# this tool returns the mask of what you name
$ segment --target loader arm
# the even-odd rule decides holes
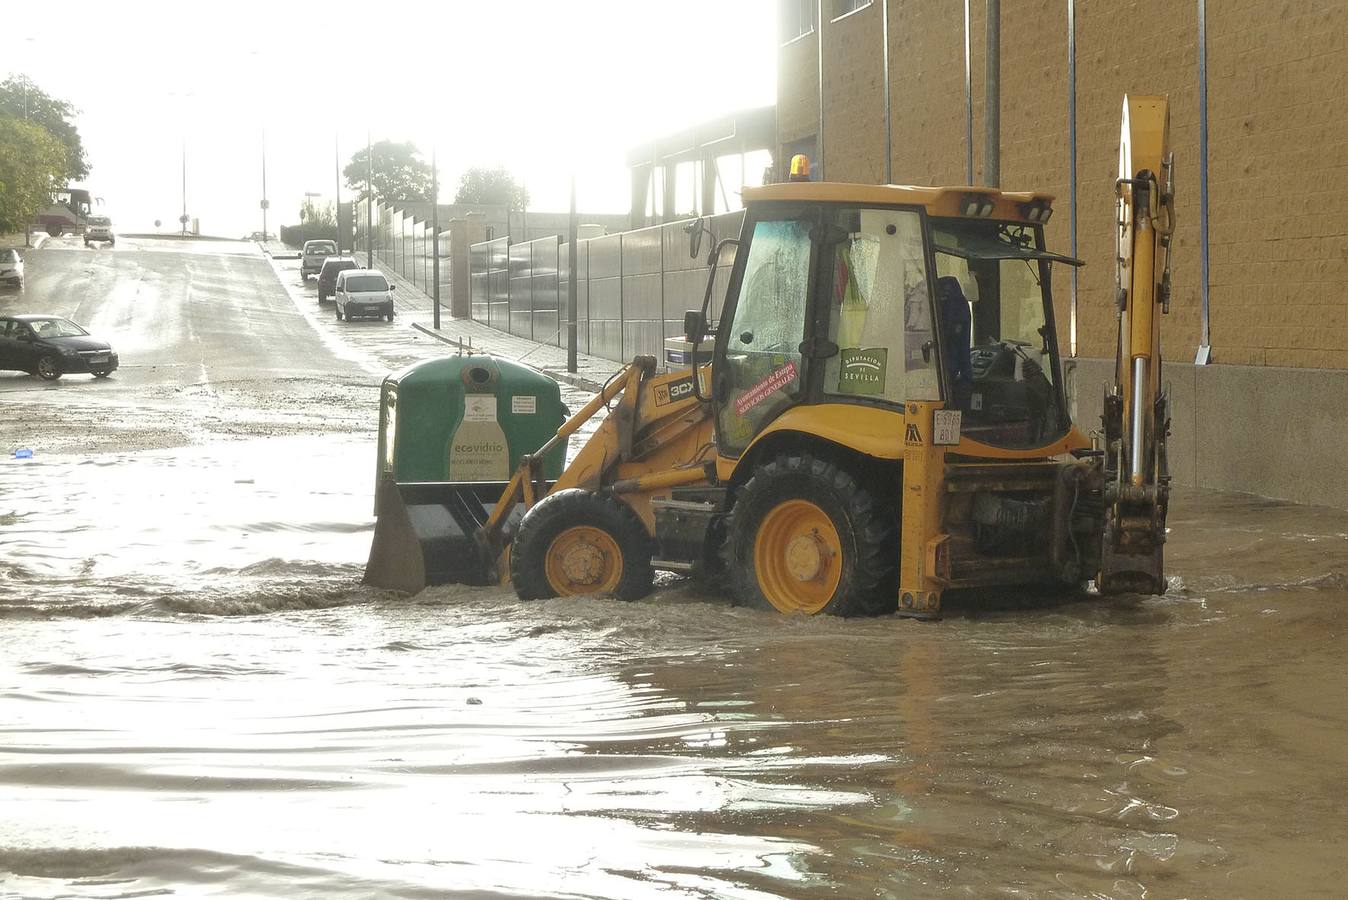
[[[1120,141],[1117,198],[1117,285],[1118,340],[1115,376],[1104,401],[1102,420],[1105,442],[1105,520],[1097,585],[1102,593],[1131,592],[1161,594],[1166,588],[1162,559],[1170,478],[1166,461],[1166,440],[1169,429],[1168,398],[1163,388],[1160,319],[1170,309],[1170,250],[1174,224],[1173,199],[1173,156],[1170,150],[1168,100],[1163,96],[1125,96]]]

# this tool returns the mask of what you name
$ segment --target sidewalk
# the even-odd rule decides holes
[[[49,236],[44,230],[43,232],[32,232],[30,236],[31,246],[25,247],[23,233],[9,233],[0,235],[0,249],[37,250],[48,240]]]
[[[395,308],[398,315],[421,331],[444,342],[454,348],[490,354],[521,362],[540,370],[556,380],[592,391],[600,391],[605,382],[622,369],[623,364],[599,357],[582,354],[577,354],[577,373],[567,372],[567,349],[518,337],[469,319],[457,319],[449,316],[448,297],[442,297],[440,331],[433,329],[433,299],[418,287],[375,259],[375,265],[397,288],[395,295]]]

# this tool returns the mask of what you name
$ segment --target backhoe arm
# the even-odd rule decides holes
[[[1169,103],[1165,96],[1125,97],[1120,139],[1117,220],[1117,297],[1119,325],[1115,379],[1104,401],[1103,423],[1106,447],[1106,506],[1100,569],[1096,581],[1102,593],[1132,592],[1162,594],[1166,588],[1162,556],[1169,485],[1165,448],[1169,422],[1168,399],[1162,387],[1160,317],[1168,312],[1170,295],[1170,251],[1173,228],[1173,157],[1169,147]]]

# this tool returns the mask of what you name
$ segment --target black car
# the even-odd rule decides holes
[[[362,267],[358,261],[349,257],[331,257],[324,260],[318,274],[318,302],[322,303],[327,299],[335,295],[335,288],[338,272]]]
[[[57,316],[31,315],[0,316],[0,369],[25,371],[47,380],[55,380],[66,374],[91,374],[98,378],[105,378],[119,367],[119,358],[108,343],[94,337],[74,322]]]

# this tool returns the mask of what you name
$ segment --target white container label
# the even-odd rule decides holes
[[[511,402],[511,413],[518,414],[531,415],[536,414],[537,408],[537,398],[533,396],[513,396]]]
[[[470,394],[465,396],[465,409],[463,422],[495,422],[497,418],[497,408],[496,397],[492,395],[480,395]]]

